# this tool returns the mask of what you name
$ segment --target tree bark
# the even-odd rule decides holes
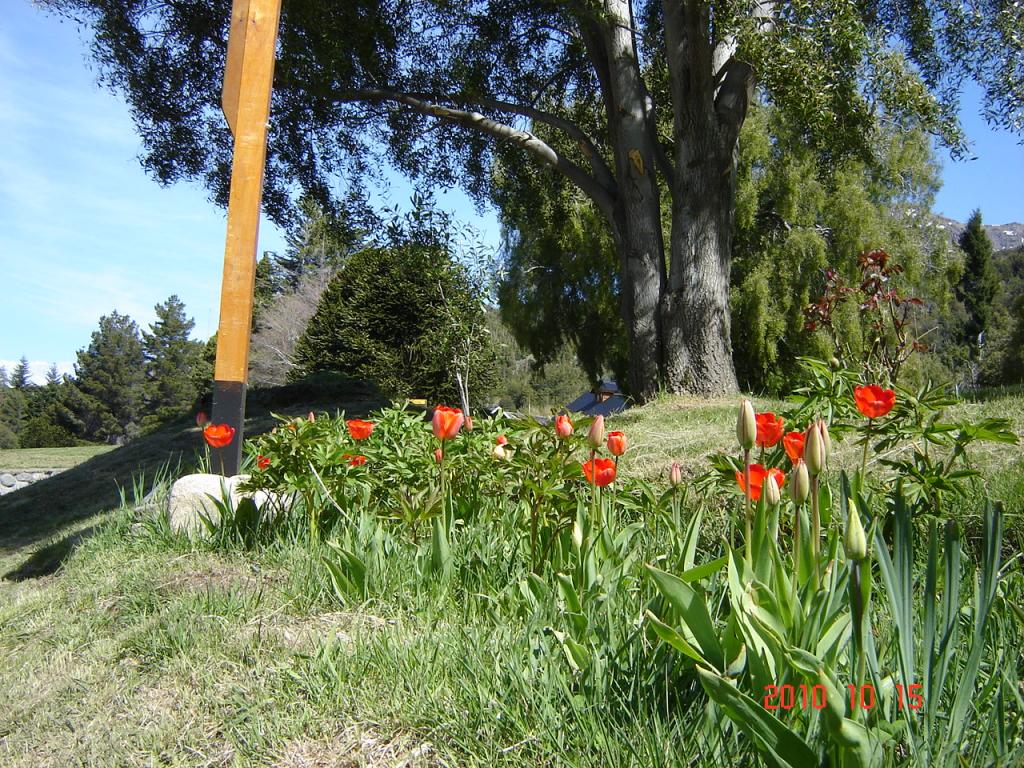
[[[748,66],[733,59],[727,43],[716,44],[709,37],[710,23],[707,4],[691,0],[664,0],[665,40],[674,118],[675,172],[672,184],[672,211],[668,284],[661,303],[664,350],[665,387],[669,392],[711,395],[732,393],[738,389],[732,358],[729,295],[737,140],[752,92],[752,72]]]
[[[663,354],[660,302],[666,282],[663,238],[655,164],[656,159],[646,91],[639,65],[630,2],[626,0],[605,0],[600,39],[592,44],[591,57],[603,57],[607,65],[606,102],[610,105],[609,114],[616,174],[618,181],[613,229],[621,263],[621,294],[622,312],[629,339],[630,369],[629,391],[636,400],[644,402],[654,397],[660,390]]]

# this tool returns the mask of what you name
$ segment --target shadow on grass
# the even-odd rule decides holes
[[[115,450],[91,458],[79,465],[0,498],[0,560],[39,546],[29,558],[1,578],[15,580],[37,577],[55,572],[79,543],[97,529],[95,525],[55,540],[67,526],[119,507],[123,493],[130,503],[132,490],[138,484],[147,493],[164,472],[172,478],[195,471],[204,444],[192,418],[182,418]],[[245,432],[247,437],[267,431],[275,425],[271,412],[287,416],[304,415],[311,410],[332,412],[339,409],[359,418],[387,403],[374,388],[340,379],[329,383],[315,380],[267,390],[253,390],[247,399]]]

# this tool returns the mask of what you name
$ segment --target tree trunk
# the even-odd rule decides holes
[[[735,159],[738,137],[753,91],[753,74],[750,66],[734,59],[735,40],[711,40],[710,5],[694,0],[664,0],[665,36],[674,119],[675,169],[671,185],[672,213],[668,285],[662,301],[664,387],[670,392],[709,395],[733,393],[738,389],[732,358],[729,298],[732,226],[735,197]]]
[[[669,284],[662,301],[662,323],[664,342],[665,387],[669,392],[708,395],[733,393],[738,389],[732,358],[730,309],[729,304],[732,215],[735,189],[731,152],[728,159],[706,155],[679,177],[672,210],[671,261]]]
[[[607,62],[606,74],[610,124],[618,185],[613,228],[621,263],[621,295],[622,311],[629,339],[630,361],[629,393],[640,403],[656,396],[661,384],[662,338],[660,303],[666,281],[659,195],[656,176],[653,136],[647,105],[647,94],[639,67],[630,0],[605,0],[604,9],[607,21],[599,44],[602,56]]]

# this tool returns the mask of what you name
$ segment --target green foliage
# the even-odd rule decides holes
[[[830,356],[831,341],[805,328],[804,307],[817,301],[826,285],[826,269],[831,267],[838,279],[856,286],[863,280],[858,257],[865,252],[884,248],[906,271],[887,280],[886,287],[919,297],[939,312],[949,301],[951,251],[919,212],[930,210],[940,173],[925,132],[898,128],[879,133],[872,163],[856,159],[830,160],[806,144],[804,135],[782,110],[762,106],[751,113],[741,137],[732,275],[733,349],[738,378],[743,389],[776,393],[790,389],[799,378],[799,356]],[[851,303],[834,312],[835,336],[841,339],[848,365],[857,361],[872,348],[874,317],[859,314]]]
[[[186,316],[184,304],[175,294],[155,307],[156,319],[148,331],[141,335],[146,378],[144,400],[146,414],[142,424],[153,426],[191,409],[198,393],[195,382],[195,369],[202,364],[203,344],[188,338],[195,322]]]
[[[85,440],[111,442],[137,434],[142,419],[145,382],[143,345],[135,321],[116,312],[100,318],[98,330],[93,332],[89,346],[78,352],[74,392],[69,394],[69,405],[78,423],[78,432]]]
[[[20,447],[18,437],[14,432],[7,424],[0,422],[0,449],[15,449]]]
[[[26,356],[22,356],[12,372],[11,377],[10,386],[15,389],[23,390],[31,386],[29,361]]]
[[[567,345],[574,351],[587,376],[594,381],[611,371],[619,383],[627,383],[628,353],[626,330],[622,319],[618,257],[611,238],[597,211],[576,189],[549,174],[512,172],[498,174],[495,195],[504,229],[505,258],[497,292],[502,320],[511,328],[516,340],[543,366],[556,361]]]
[[[968,322],[964,330],[963,340],[971,347],[973,354],[977,355],[980,335],[986,332],[990,326],[994,302],[999,288],[999,278],[992,262],[992,246],[982,226],[982,219],[980,210],[975,210],[968,221],[967,226],[959,238],[958,244],[965,254],[964,273],[958,288],[959,296],[966,306]]]
[[[487,313],[488,327],[497,358],[497,382],[492,396],[497,404],[507,410],[533,412],[540,410],[545,413],[567,404],[591,387],[591,383],[578,361],[572,345],[564,344],[553,360],[541,366],[537,364],[535,358],[520,345],[497,311],[489,309]]]
[[[486,328],[482,289],[473,283],[467,270],[453,258],[453,234],[446,218],[429,209],[429,202],[419,201],[413,213],[390,228],[386,245],[367,248],[349,256],[326,290],[296,349],[293,379],[315,371],[332,371],[373,382],[392,397],[421,397],[440,402],[459,402],[456,372],[462,376],[477,403],[487,396],[495,384],[495,357]]]

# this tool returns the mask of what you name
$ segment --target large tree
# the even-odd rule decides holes
[[[130,317],[114,312],[99,319],[99,329],[93,332],[89,346],[77,352],[77,356],[74,392],[69,394],[69,406],[77,420],[76,431],[84,438],[92,441],[113,442],[134,436],[139,430],[142,413],[145,384],[143,348],[136,323]]]
[[[876,121],[898,122],[912,114],[955,149],[963,146],[954,111],[964,73],[982,82],[992,118],[1018,131],[1024,122],[1024,5],[1007,3],[960,4],[959,0],[774,2],[770,0],[484,0],[457,5],[441,0],[288,0],[283,7],[265,193],[270,214],[284,221],[295,185],[330,206],[331,176],[345,170],[351,183],[374,171],[374,149],[382,147],[401,170],[440,183],[461,182],[485,200],[495,156],[518,152],[562,174],[585,194],[604,218],[619,257],[622,309],[630,346],[630,384],[635,396],[646,400],[658,390],[718,393],[736,388],[730,343],[729,286],[737,141],[755,85],[803,125],[807,141],[840,153],[870,154]],[[96,30],[94,51],[107,83],[126,94],[147,149],[143,160],[161,181],[202,176],[220,201],[226,201],[230,142],[218,109],[229,1],[41,0],[47,5],[81,18]],[[554,138],[539,138],[537,125],[548,127]],[[662,209],[669,211],[667,233],[662,227]]]
[[[958,240],[958,244],[965,254],[963,275],[959,287],[959,293],[967,311],[967,322],[964,329],[964,339],[971,351],[972,357],[976,357],[983,342],[983,334],[988,330],[1000,281],[993,264],[993,247],[982,225],[982,216],[980,210],[974,210]]]
[[[156,319],[142,335],[142,344],[146,377],[145,393],[146,421],[147,425],[159,423],[192,407],[198,394],[193,377],[193,371],[200,363],[204,344],[189,338],[195,322],[186,315],[184,303],[176,295],[172,295],[164,302],[154,307]]]

